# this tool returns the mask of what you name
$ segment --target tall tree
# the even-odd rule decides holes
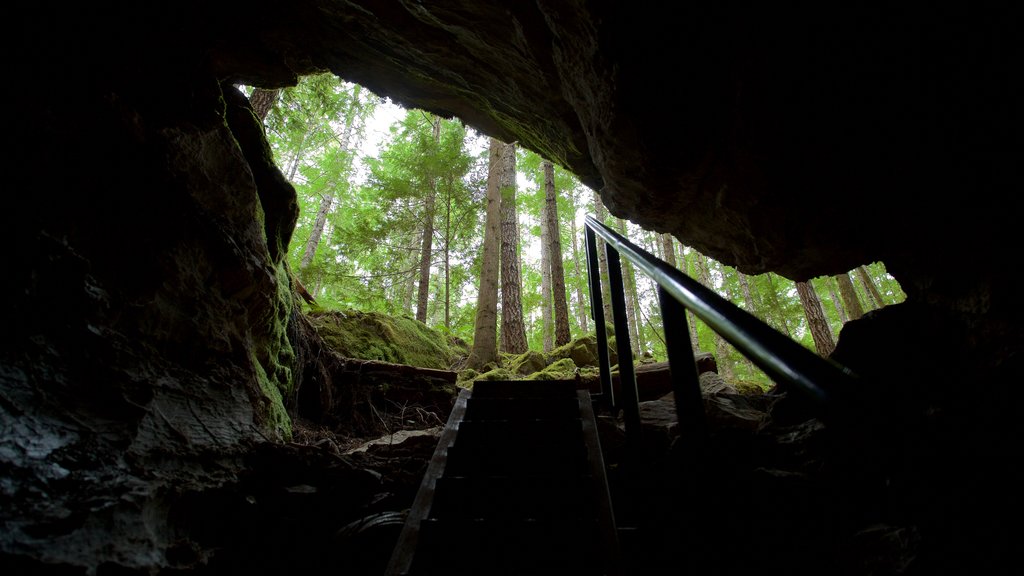
[[[542,349],[546,354],[553,349],[553,334],[554,330],[552,308],[552,281],[551,258],[552,254],[549,248],[551,231],[547,214],[548,206],[545,200],[541,205],[540,223],[541,237],[541,298],[542,328],[543,338]],[[540,186],[539,193],[543,196],[545,192],[545,186]]]
[[[576,226],[575,209],[575,204],[573,203],[571,212],[573,216],[569,219],[570,225],[570,233],[575,280],[574,284],[577,303],[577,314],[580,331],[584,333],[588,333],[588,325],[589,307],[584,292],[585,282],[580,282],[581,279],[585,280],[586,276],[586,270],[580,261],[580,251],[578,247],[578,231]],[[575,199],[575,193],[570,196]]]
[[[521,268],[519,252],[519,232],[516,202],[516,167],[515,144],[498,141],[499,155],[499,184],[501,192],[501,348],[503,352],[518,354],[525,352],[528,348],[522,309],[522,289]]]
[[[714,336],[714,340],[716,348],[715,352],[716,358],[720,373],[728,379],[734,378],[731,365],[728,361],[729,355],[729,344],[721,335],[715,332]],[[696,251],[692,251],[697,265],[697,269],[699,274],[698,279],[703,285],[717,293],[711,274],[710,265],[707,257],[701,253]]]
[[[792,338],[793,334],[790,325],[788,316],[779,298],[779,293],[773,278],[773,274],[769,272],[763,275],[768,285],[767,295],[773,315],[777,320],[777,328],[781,329],[786,335]]]
[[[503,157],[504,145],[498,140],[490,138],[489,167],[487,183],[484,234],[481,262],[481,277],[478,291],[473,343],[467,366],[478,370],[498,359],[497,334],[497,306],[499,286],[501,235],[501,206],[502,196],[500,183],[503,170]]]
[[[856,269],[857,275],[864,289],[870,300],[872,300],[875,309],[881,308],[885,306],[881,294],[864,266],[858,266]]]
[[[436,175],[431,175],[426,182],[428,189],[424,191],[424,207],[419,272],[419,278],[416,319],[426,324],[427,318],[427,307],[429,292],[429,283],[432,260],[432,248],[434,233],[434,216],[436,197]],[[432,132],[435,149],[440,139],[440,117],[432,116]]]
[[[697,270],[696,261],[698,253],[691,248],[687,251],[681,244],[680,246],[679,261],[682,265],[680,269],[690,277],[695,278],[699,275]],[[690,334],[691,346],[694,353],[700,352],[700,347],[699,334],[696,316],[687,309],[688,327]]]
[[[659,237],[662,253],[662,259],[672,267],[677,267],[673,242],[673,237],[667,233],[663,233],[658,236]]]
[[[570,332],[561,242],[561,233],[558,216],[554,168],[553,164],[547,160],[542,163],[544,175],[545,205],[544,216],[547,222],[548,240],[542,248],[543,252],[547,253],[550,265],[551,288],[554,311],[555,329],[555,346],[561,346],[570,342]]]
[[[613,325],[613,318],[609,284],[608,267],[607,254],[605,244],[599,237],[596,242],[599,264],[599,274],[601,282],[604,322],[608,325]],[[601,223],[605,223],[608,216],[607,211],[597,191],[593,191],[593,201],[595,214],[595,218]],[[595,322],[599,320],[595,318]]]
[[[327,186],[322,193],[321,201],[300,262],[299,271],[300,276],[304,275],[312,262],[323,235],[327,217],[333,206],[339,179],[348,177],[348,170],[351,166],[351,150],[352,138],[359,120],[359,111],[361,107],[360,96],[361,86],[353,85],[348,107],[344,115],[344,126],[334,162],[340,165],[339,172],[331,175]],[[310,280],[307,276],[303,280]]]
[[[738,281],[741,288],[742,296],[748,312],[757,316],[763,319],[763,313],[758,308],[752,293],[747,276],[738,270],[736,270]]]
[[[623,258],[621,264],[625,296],[627,324],[629,331],[629,336],[634,355],[639,358],[645,345],[641,340],[641,335],[638,320],[638,302],[635,277],[632,265]],[[617,218],[617,230],[623,237],[628,237],[626,220]]]
[[[835,286],[838,284],[834,282],[828,282],[827,284],[832,302],[836,312],[837,316],[842,324],[845,324],[848,320],[844,306],[841,299],[838,295]]]
[[[844,273],[834,276],[840,292],[845,309],[850,320],[855,320],[863,316],[863,310],[855,288],[848,274]]]
[[[819,355],[823,357],[829,356],[835,348],[834,339],[819,298],[810,282],[796,282],[796,289],[804,311],[815,347]]]

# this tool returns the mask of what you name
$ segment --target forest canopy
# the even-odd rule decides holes
[[[474,339],[483,266],[489,179],[495,178],[493,142],[456,118],[440,118],[420,109],[405,110],[359,86],[328,73],[301,78],[296,86],[275,91],[241,86],[263,123],[276,162],[297,193],[301,213],[287,254],[290,268],[321,310],[352,310],[413,318],[453,338],[469,342]],[[593,215],[651,252],[810,349],[827,357],[843,324],[871,310],[902,301],[906,296],[881,262],[865,263],[847,273],[796,283],[772,273],[749,276],[709,258],[671,237],[610,216],[597,195],[562,167],[510,142],[515,157],[506,160],[516,176],[505,184],[501,204],[515,216],[514,226],[503,228],[504,242],[514,233],[514,258],[518,266],[518,296],[505,285],[497,300],[498,311],[520,307],[521,320],[496,313],[497,330],[504,332],[520,321],[528,349],[548,351],[568,336],[576,338],[593,330],[582,235],[584,217]],[[665,360],[664,339],[655,287],[648,278],[624,266],[631,345],[637,359]],[[689,318],[694,350],[714,352],[723,377],[769,385],[767,378],[699,320]],[[502,252],[503,267],[510,258]]]

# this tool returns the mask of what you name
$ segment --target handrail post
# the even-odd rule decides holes
[[[623,416],[625,425],[626,443],[629,451],[636,456],[639,452],[641,431],[637,389],[632,352],[627,321],[623,278],[620,258],[617,250],[607,243],[605,244],[608,267],[609,283],[617,348],[620,386],[620,393],[623,400]]]
[[[594,230],[589,227],[584,227],[587,258],[588,277],[590,286],[591,316],[595,323],[601,392],[606,401],[608,407],[613,413],[617,412],[618,407],[612,385],[607,333],[603,309],[603,303],[596,237]]]
[[[689,334],[685,307],[659,285],[658,294],[662,316],[666,347],[679,429],[679,437],[698,445],[703,445],[707,435],[705,413],[701,391],[698,371]]]

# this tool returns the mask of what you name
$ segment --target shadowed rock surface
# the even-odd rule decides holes
[[[294,191],[274,165],[261,128],[235,82],[270,88],[292,84],[300,74],[329,70],[409,106],[460,117],[485,134],[519,142],[574,172],[600,193],[612,213],[677,239],[749,274],[773,271],[797,281],[881,260],[900,283],[908,300],[846,324],[834,356],[862,376],[859,429],[821,433],[807,408],[789,396],[772,407],[772,421],[821,442],[776,454],[800,462],[766,467],[761,443],[736,438],[706,460],[721,491],[745,495],[701,511],[716,531],[698,540],[712,566],[718,553],[730,568],[816,573],[842,565],[852,573],[998,573],[1007,555],[1020,435],[1021,317],[1015,280],[1020,207],[1017,19],[995,9],[949,7],[830,10],[776,5],[742,9],[709,2],[652,6],[602,2],[303,2],[27,4],[11,23],[8,200],[0,224],[8,256],[2,291],[5,328],[0,354],[0,566],[12,573],[137,574],[325,569],[315,553],[331,533],[372,512],[380,490],[361,472],[294,448],[295,401],[310,378],[328,372],[300,319],[284,255],[298,214]],[[878,568],[869,556],[899,533],[917,546]],[[350,500],[317,500],[305,486],[338,486]],[[734,520],[748,528],[743,544],[716,539]],[[664,508],[683,519],[686,500]],[[746,544],[751,555],[742,562],[733,549]],[[302,470],[282,479],[271,472]]]

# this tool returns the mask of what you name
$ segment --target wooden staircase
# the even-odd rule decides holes
[[[619,576],[620,572],[619,544],[591,398],[588,390],[577,390],[575,381],[476,381],[472,390],[461,391],[431,460],[387,568],[386,576],[416,576],[441,574],[510,575],[562,574]]]

